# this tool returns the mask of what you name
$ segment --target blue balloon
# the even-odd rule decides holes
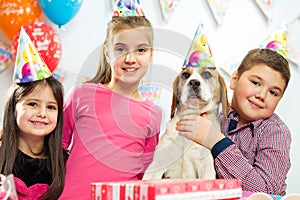
[[[40,6],[45,15],[54,23],[57,24],[60,28],[63,24],[64,25],[70,21],[78,12],[82,4],[82,0],[38,0]]]

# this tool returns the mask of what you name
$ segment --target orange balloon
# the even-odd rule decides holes
[[[42,11],[39,5],[38,0],[1,0],[0,3],[0,27],[4,34],[6,35],[8,39],[12,40],[14,35],[19,31],[21,26],[25,25],[32,22],[41,21],[42,19]]]

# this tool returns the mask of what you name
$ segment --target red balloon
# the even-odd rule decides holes
[[[11,40],[16,33],[16,32],[20,30],[20,27],[29,23],[30,23],[43,20],[42,19],[42,11],[39,5],[37,0],[1,0],[0,3],[0,27],[4,34]]]
[[[31,23],[24,26],[23,27],[30,38],[34,44],[38,51],[40,56],[44,61],[52,73],[55,70],[58,65],[61,58],[61,51],[62,49],[60,37],[57,34],[53,28],[45,23],[41,22],[34,22],[36,23]],[[12,50],[14,57],[13,61],[14,60],[15,60],[18,43],[18,42],[20,31],[16,33],[17,34],[13,37],[12,44]]]

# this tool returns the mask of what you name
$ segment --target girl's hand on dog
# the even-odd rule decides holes
[[[217,128],[211,121],[206,118],[206,114],[202,114],[201,116],[192,114],[187,114],[182,116],[180,120],[176,123],[176,128],[179,132],[180,135],[182,135],[191,140],[211,150],[214,145],[219,141],[225,137]]]

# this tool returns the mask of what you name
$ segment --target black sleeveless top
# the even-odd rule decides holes
[[[13,168],[13,175],[18,178],[22,180],[26,185],[28,187],[38,183],[43,184],[47,184],[50,186],[52,182],[52,177],[50,167],[46,167],[48,166],[47,159],[33,158],[19,150],[18,151]]]

